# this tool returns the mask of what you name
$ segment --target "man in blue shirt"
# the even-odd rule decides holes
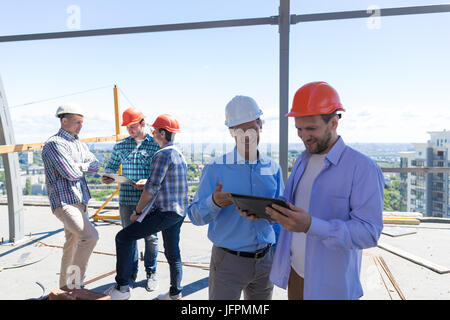
[[[233,151],[215,159],[204,167],[198,188],[193,201],[188,208],[188,215],[193,224],[200,225],[209,224],[208,237],[213,243],[211,258],[209,281],[209,300],[236,300],[240,298],[242,291],[245,299],[271,299],[274,285],[268,280],[273,257],[273,245],[277,239],[271,223],[267,220],[251,221],[242,216],[230,199],[230,192],[244,194],[277,198],[282,194],[284,187],[281,171],[279,165],[271,159],[263,155],[257,150],[262,124],[259,116],[263,113],[252,98],[244,96],[236,96],[226,106],[226,124],[236,141],[236,146]]]
[[[282,198],[289,202],[290,210],[273,204],[273,208],[266,207],[266,212],[283,226],[280,235],[270,277],[274,284],[283,288],[288,287],[288,299],[359,299],[363,294],[360,277],[362,249],[376,246],[382,229],[382,213],[384,201],[384,180],[381,170],[371,159],[347,146],[336,132],[340,115],[336,111],[345,111],[342,107],[337,92],[325,82],[313,82],[301,87],[295,95],[291,112],[286,116],[295,118],[296,129],[306,148],[294,165]]]

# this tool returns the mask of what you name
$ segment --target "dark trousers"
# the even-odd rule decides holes
[[[135,241],[144,238],[161,231],[163,238],[165,253],[170,269],[170,295],[176,295],[181,292],[182,266],[179,244],[180,237],[180,229],[184,219],[185,218],[174,212],[163,212],[156,210],[148,214],[141,223],[135,222],[118,232],[115,239],[116,245],[116,252],[117,256],[116,269],[117,274],[115,280],[119,286],[130,285],[132,276],[134,264],[134,247]]]

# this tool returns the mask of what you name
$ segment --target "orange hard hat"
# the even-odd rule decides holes
[[[122,116],[123,120],[122,126],[129,126],[138,123],[145,118],[144,114],[138,109],[134,107],[130,107],[124,111]]]
[[[294,97],[291,111],[285,117],[299,117],[334,113],[334,111],[345,111],[341,103],[337,91],[327,83],[322,81],[317,82],[312,82],[305,85],[298,89]]]
[[[178,122],[172,115],[168,114],[165,114],[158,116],[154,122],[151,126],[155,129],[164,129],[170,132],[181,132],[180,127]]]

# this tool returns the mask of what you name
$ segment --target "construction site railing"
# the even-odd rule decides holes
[[[284,116],[289,110],[288,106],[289,86],[289,42],[290,24],[335,20],[342,19],[367,18],[373,17],[375,10],[375,15],[379,17],[450,12],[450,4],[393,8],[386,8],[361,10],[341,12],[332,12],[298,15],[290,13],[290,0],[280,0],[278,15],[258,18],[226,20],[220,21],[209,21],[147,26],[74,31],[33,34],[27,34],[0,36],[0,43],[8,42],[42,40],[112,35],[144,33],[217,28],[250,26],[267,25],[278,25],[279,36],[279,105],[279,133],[279,160],[283,173],[283,180],[287,181],[288,167],[288,149],[287,120]],[[20,220],[14,209],[12,204],[10,214],[13,219]],[[390,168],[385,168],[382,172],[392,172]],[[444,168],[438,168],[444,172],[448,172]],[[116,119],[116,128],[118,123]]]

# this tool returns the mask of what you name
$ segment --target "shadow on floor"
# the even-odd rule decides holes
[[[62,231],[64,231],[64,227],[53,231],[32,234],[35,235],[44,234],[43,236],[25,243],[5,252],[4,252],[0,254],[0,258],[6,255],[14,252],[21,249],[31,245],[37,242],[54,235]]]
[[[185,297],[189,295],[204,289],[208,287],[209,277],[206,277],[191,283],[184,286],[182,292],[183,297]],[[112,282],[95,288],[89,289],[95,292],[103,292],[110,287],[116,283]],[[133,287],[145,287],[146,280],[142,280],[135,283],[134,283]]]

